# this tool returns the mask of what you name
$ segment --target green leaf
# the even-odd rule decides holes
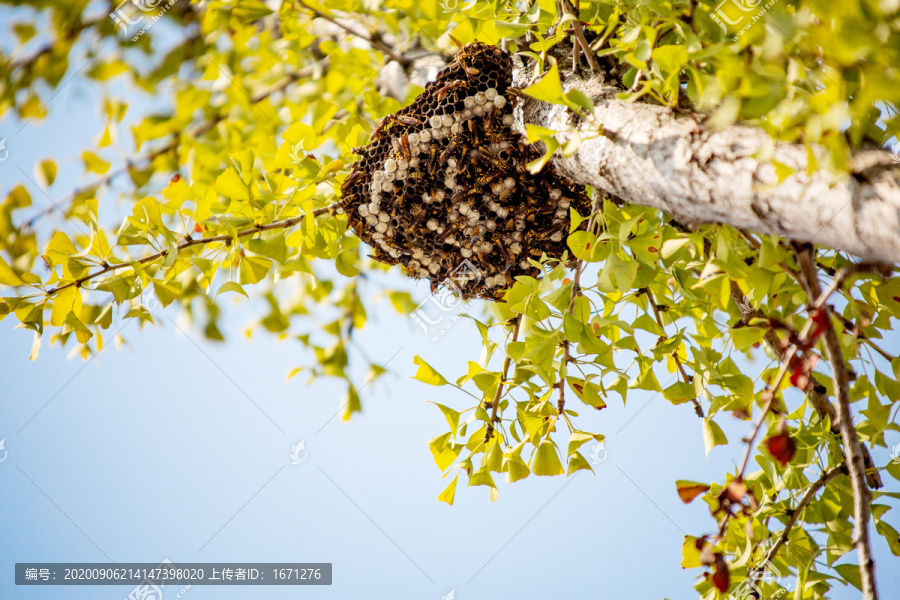
[[[566,99],[563,94],[559,72],[555,60],[550,59],[551,67],[538,82],[521,90],[524,93],[540,101],[565,105]]]
[[[79,314],[81,307],[81,298],[80,293],[77,287],[71,286],[56,293],[53,300],[53,306],[50,319],[51,325],[57,327],[62,326],[69,312],[74,311]]]
[[[23,285],[24,282],[19,277],[0,255],[0,284],[10,286],[16,286]]]
[[[857,564],[847,563],[836,565],[833,567],[845,580],[859,590],[862,591],[861,577],[859,571],[859,567]]]
[[[413,378],[417,379],[427,384],[437,386],[447,385],[448,381],[445,378],[419,356],[417,354],[413,360],[414,364],[419,365],[419,368]]]
[[[249,299],[249,296],[242,286],[236,282],[232,281],[228,281],[222,285],[216,293],[216,297],[224,293],[229,292],[235,292],[243,295]]]
[[[446,503],[452,506],[454,501],[455,495],[459,474],[459,472],[457,472],[450,484],[438,495],[438,500]]]
[[[675,383],[663,390],[663,394],[666,399],[673,404],[680,404],[692,400],[695,396],[695,390],[692,384],[680,381]]]
[[[163,307],[167,306],[179,296],[181,292],[181,284],[176,282],[168,282],[168,283],[158,280],[153,280],[154,291],[156,295]]]
[[[354,413],[363,411],[362,410],[360,399],[355,386],[349,384],[342,406],[342,420],[346,421],[350,419]]]
[[[249,200],[249,194],[247,186],[241,179],[236,170],[232,167],[228,167],[216,180],[214,187],[215,191],[229,198],[237,200]]]
[[[763,340],[766,334],[766,329],[754,327],[740,327],[738,328],[729,330],[730,335],[736,348],[739,350],[744,351],[757,344]]]
[[[594,103],[589,97],[579,90],[575,88],[571,88],[566,94],[567,104],[571,107],[576,107],[581,109],[588,115],[593,115]]]
[[[712,448],[718,445],[723,445],[727,444],[727,439],[721,428],[710,418],[703,418],[703,434],[705,447],[707,456]]]
[[[545,476],[562,475],[564,471],[557,452],[556,446],[549,440],[544,440],[537,449],[531,465],[531,471],[538,476]]]
[[[597,238],[592,232],[584,231],[577,231],[568,236],[567,244],[575,257],[581,260],[590,261],[594,261],[595,249],[597,242]]]
[[[83,151],[81,156],[87,171],[102,175],[106,174],[110,168],[110,163],[104,160],[94,153],[89,151]]]
[[[448,407],[438,403],[432,402],[434,404],[440,409],[448,423],[451,433],[455,434],[457,428],[458,430],[460,413]]]
[[[578,452],[575,453],[568,458],[568,467],[566,473],[567,477],[580,470],[589,470],[593,473],[593,469],[584,457]]]
[[[435,463],[441,471],[446,471],[449,466],[453,464],[453,462],[465,446],[465,444],[455,444],[450,441],[450,431],[431,439],[428,443],[428,448],[434,458]]]
[[[272,263],[269,259],[256,256],[242,256],[240,259],[240,266],[239,270],[241,283],[255,284],[265,278],[269,271]]]
[[[637,274],[638,263],[631,261],[626,261],[621,258],[615,253],[611,253],[607,258],[598,280],[598,287],[605,292],[625,292],[631,289]]]
[[[678,71],[688,62],[688,54],[684,46],[678,45],[665,45],[656,47],[651,54],[652,58],[659,66],[666,75]]]
[[[48,187],[53,184],[56,178],[58,170],[56,162],[50,159],[39,161],[35,168],[35,175],[39,183],[43,187]]]

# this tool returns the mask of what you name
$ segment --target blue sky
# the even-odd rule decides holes
[[[367,356],[389,362],[389,373],[363,390],[363,412],[346,424],[338,418],[344,387],[324,379],[307,386],[302,376],[287,381],[287,372],[310,359],[298,343],[259,333],[248,341],[242,333],[261,313],[261,304],[247,301],[228,306],[222,320],[228,344],[208,343],[174,306],[154,312],[160,327],[123,326],[124,348],[108,347],[87,364],[46,342],[37,361],[28,362],[32,336],[7,319],[0,323],[0,433],[9,456],[0,466],[0,598],[124,598],[132,587],[16,587],[12,581],[15,562],[226,562],[332,562],[334,585],[314,588],[192,587],[183,598],[383,597],[439,599],[453,589],[460,600],[554,596],[695,599],[691,585],[698,572],[680,569],[682,536],[708,533],[714,525],[703,504],[683,506],[675,491],[674,480],[720,481],[742,456],[740,443],[705,454],[700,421],[689,406],[673,407],[660,396],[634,391],[625,406],[616,401],[584,422],[587,429],[606,434],[607,460],[571,478],[529,478],[512,486],[500,482],[500,500],[492,503],[485,488],[458,488],[453,508],[436,500],[445,485],[426,445],[428,438],[446,431],[446,422],[430,400],[459,408],[469,403],[452,389],[430,387],[412,379],[416,353],[446,375],[459,375],[481,350],[474,325],[464,318],[436,343],[422,334],[408,316],[396,314],[386,301],[376,304],[368,325],[355,335]],[[8,116],[0,122],[0,138],[7,137],[8,159],[0,165],[0,194],[23,181],[40,209],[45,200],[28,179],[37,160],[52,156],[60,162],[60,175],[48,194],[56,200],[80,181],[80,153],[101,130],[101,93],[92,85],[74,77],[50,103],[51,118],[24,126]],[[900,584],[900,571],[881,538],[876,536],[879,580],[885,597]],[[128,120],[157,107],[148,96],[134,96]],[[746,434],[748,423],[722,419],[732,442]],[[365,383],[365,364],[354,353],[351,370],[358,385]],[[309,458],[292,465],[291,447],[304,439]],[[428,289],[392,278],[388,283],[407,286],[423,301]],[[900,342],[894,333],[882,346],[900,354]],[[112,194],[106,204],[109,223],[119,211]],[[857,591],[837,588],[833,598],[857,598]],[[883,465],[888,453],[878,448],[875,461]],[[165,22],[158,23],[152,35],[165,36]]]

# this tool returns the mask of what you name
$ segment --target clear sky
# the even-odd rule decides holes
[[[657,395],[634,391],[626,406],[617,401],[585,422],[587,428],[607,435],[605,461],[571,478],[528,478],[511,486],[499,481],[501,498],[492,504],[485,488],[458,488],[453,508],[436,500],[445,485],[425,442],[447,428],[442,415],[429,401],[462,408],[469,402],[451,389],[430,387],[412,379],[416,353],[446,375],[460,375],[481,350],[474,325],[463,318],[437,343],[423,335],[410,319],[381,302],[356,340],[368,357],[389,362],[389,373],[362,391],[363,413],[345,424],[338,416],[344,388],[325,379],[308,386],[302,376],[286,381],[288,371],[311,360],[298,343],[260,333],[248,341],[242,333],[261,313],[261,304],[247,301],[229,307],[222,319],[228,344],[208,343],[175,306],[156,310],[158,329],[127,324],[122,331],[128,345],[118,350],[110,345],[88,364],[45,342],[38,361],[28,362],[32,333],[14,329],[11,318],[0,322],[0,436],[9,455],[0,467],[0,598],[124,599],[132,587],[15,587],[12,577],[15,562],[213,562],[333,562],[334,584],[329,587],[192,587],[183,598],[407,598],[438,600],[454,589],[458,599],[565,597],[695,599],[691,585],[699,571],[680,569],[682,536],[709,533],[715,525],[702,503],[683,506],[676,493],[674,480],[720,481],[741,457],[740,443],[705,454],[700,423],[689,405],[674,407]],[[37,159],[55,157],[61,165],[58,180],[48,193],[55,201],[80,181],[80,153],[101,130],[100,91],[76,76],[49,103],[52,118],[24,126],[8,116],[0,122],[0,139],[7,137],[8,159],[0,165],[0,194],[25,181],[38,209],[44,207],[43,193],[27,180]],[[879,579],[884,599],[900,587],[900,569],[881,538],[875,535]],[[153,98],[135,95],[129,121],[157,107]],[[748,423],[721,419],[732,442],[747,434]],[[291,464],[291,448],[303,439],[309,456],[300,464]],[[403,282],[395,275],[389,284],[408,286],[419,301],[426,297],[427,286]],[[353,377],[360,387],[366,382],[363,361],[351,355]],[[105,203],[108,224],[120,213],[113,193]],[[858,598],[856,590],[837,587],[833,598]],[[900,340],[893,334],[882,346],[900,353]],[[885,464],[888,454],[877,448],[876,463]],[[899,492],[897,482],[885,475],[889,490]]]

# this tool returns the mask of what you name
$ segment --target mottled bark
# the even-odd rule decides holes
[[[622,90],[603,84],[599,78],[586,80],[570,77],[563,83],[564,91],[576,87],[595,101],[593,120],[580,118],[564,106],[527,99],[522,106],[524,121],[559,131],[558,140],[565,141],[576,129],[585,139],[571,157],[555,156],[554,163],[561,175],[605,191],[631,203],[659,208],[685,224],[718,223],[845,251],[864,259],[900,263],[900,164],[894,164],[891,154],[882,150],[861,151],[852,156],[853,174],[839,174],[827,169],[828,157],[825,148],[812,146],[818,168],[808,173],[808,150],[803,144],[774,143],[762,129],[738,124],[717,132],[710,129],[701,115],[640,102],[626,103],[615,96]],[[773,160],[792,171],[779,184]],[[768,161],[759,159],[765,148],[770,148]]]

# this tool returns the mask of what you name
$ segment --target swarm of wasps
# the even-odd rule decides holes
[[[390,265],[401,264],[409,277],[430,279],[432,291],[445,284],[463,298],[499,299],[518,275],[539,275],[535,260],[563,257],[570,226],[570,208],[586,215],[590,203],[583,189],[558,176],[549,166],[532,175],[525,166],[541,154],[511,129],[517,95],[511,87],[512,63],[510,56],[499,48],[477,43],[462,47],[455,58],[409,106],[384,118],[374,131],[367,146],[354,150],[361,157],[342,187],[342,206],[356,235],[375,249],[371,257]]]

